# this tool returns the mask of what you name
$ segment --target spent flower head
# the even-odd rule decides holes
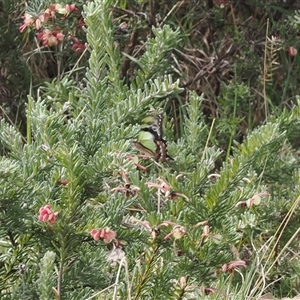
[[[235,271],[240,272],[239,270],[239,266],[240,267],[246,268],[247,266],[245,261],[241,260],[236,260],[238,261],[233,261],[223,265],[222,267],[222,271],[225,272],[227,272],[231,274]]]

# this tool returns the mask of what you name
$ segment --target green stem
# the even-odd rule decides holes
[[[28,99],[27,116],[27,144],[31,144],[31,121],[32,105],[32,100],[33,102],[32,96],[28,95]]]
[[[135,298],[133,299],[139,299],[140,294],[142,290],[142,288],[147,281],[149,274],[151,274],[152,265],[155,261],[155,258],[158,252],[159,248],[159,246],[157,246],[157,247],[154,251],[154,253],[151,259],[147,265],[147,269],[143,275],[141,280],[140,281],[138,286],[137,286]]]
[[[57,282],[57,290],[58,300],[62,299],[61,298],[62,286],[62,281],[64,270],[65,255],[66,251],[65,241],[65,237],[62,237],[62,242],[60,254],[61,258],[60,259],[59,270]]]

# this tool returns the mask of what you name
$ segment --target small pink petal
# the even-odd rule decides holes
[[[97,240],[95,241],[99,240],[100,236],[100,231],[96,230],[97,229],[92,229],[90,233],[91,235],[94,239],[95,240]]]
[[[106,233],[104,236],[104,241],[105,243],[109,243],[116,238],[116,233],[114,231],[110,230],[111,231],[107,232]]]

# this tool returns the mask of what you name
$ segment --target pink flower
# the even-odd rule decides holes
[[[106,228],[100,230],[94,229],[92,229],[90,233],[94,240],[98,241],[101,237],[105,243],[109,243],[114,240],[115,240],[116,236],[116,232],[112,230],[108,227],[104,227]]]
[[[100,237],[100,231],[95,229],[92,229],[90,233],[94,240],[98,241]]]
[[[80,43],[76,43],[72,46],[72,50],[77,53],[80,54],[86,49],[86,46],[84,44]]]
[[[210,233],[210,229],[209,225],[205,225],[203,228],[203,234],[201,235],[202,237],[202,239],[207,238],[211,238],[213,242],[217,244],[221,243],[221,242],[223,238],[220,234],[212,234]]]
[[[297,54],[297,49],[295,47],[291,46],[288,48],[288,53],[290,57],[295,57]]]
[[[170,235],[171,237],[172,235],[175,240],[180,239],[185,236],[186,232],[186,228],[183,226],[178,225],[174,226],[172,231],[164,237],[164,241],[165,240],[169,239]]]
[[[128,155],[130,156],[126,156],[126,159],[131,160],[136,167],[144,171],[147,171],[147,167],[144,166],[138,163],[138,158],[148,158],[148,156],[144,155],[140,155],[132,156]]]
[[[53,18],[55,18],[55,15],[57,11],[56,8],[56,4],[50,4],[48,10],[47,8],[45,12],[51,16]]]
[[[86,49],[86,46],[79,41],[76,37],[72,36],[71,38],[73,39],[74,43],[72,47],[72,50],[77,53],[80,54]]]
[[[38,30],[42,27],[43,23],[46,23],[47,22],[49,18],[49,14],[45,12],[44,12],[40,14],[40,16],[36,19],[35,24],[36,29]]]
[[[72,11],[76,10],[76,8],[75,4],[66,4],[66,8],[65,6],[67,13],[73,12]]]
[[[38,41],[42,41],[43,39],[43,37],[44,33],[42,32],[38,32],[37,35],[37,39]]]
[[[111,230],[109,230],[111,229],[107,227],[103,229],[102,228],[101,236],[103,239],[105,243],[109,243],[116,238],[116,232],[115,232]]]
[[[31,15],[27,13],[25,13],[23,17],[24,21],[24,24],[19,27],[20,32],[22,33],[27,27],[32,25],[35,21],[35,20],[32,15]]]
[[[238,267],[242,267],[246,268],[247,267],[246,262],[242,260],[237,260],[239,261],[234,261],[227,263],[229,264],[224,264],[222,267],[222,271],[225,272],[233,273],[234,271],[238,271]]]
[[[133,223],[137,223],[143,226],[144,227],[150,232],[152,231],[152,226],[151,228],[150,222],[146,221],[142,221],[138,219],[134,218],[136,217],[131,216],[129,220],[129,221]]]
[[[151,182],[146,182],[145,185],[147,185],[149,188],[152,187],[163,190],[164,192],[168,192],[170,191],[170,187],[163,179],[159,178],[155,179],[161,183],[159,184]]]
[[[245,201],[240,201],[235,205],[236,209],[238,207],[246,207],[250,208],[254,205],[259,205],[261,201],[261,196],[270,196],[270,194],[266,192],[262,192],[262,193],[255,194],[254,196]]]
[[[39,15],[39,19],[41,22],[42,23],[46,23],[49,19],[50,15],[49,17],[49,12],[48,14],[45,10],[45,12],[43,12]],[[37,29],[39,29],[38,27]]]
[[[39,212],[39,216],[38,218],[40,221],[49,223],[50,225],[54,225],[56,221],[56,217],[58,214],[58,212],[52,212],[51,207],[50,205],[45,205],[45,206],[40,208]]]
[[[42,25],[48,21],[49,17],[49,14],[46,10],[39,15],[39,17],[34,17],[31,15],[27,13],[25,13],[23,17],[24,19],[24,24],[19,27],[20,32],[23,32],[28,26],[35,27],[38,31],[42,26]]]
[[[56,37],[58,41],[63,41],[63,40],[65,36],[61,31],[56,31],[55,34],[56,32]]]
[[[43,45],[46,46],[54,46],[58,45],[59,42],[63,40],[65,36],[64,35],[61,31],[57,30],[44,29],[42,32],[38,33],[37,37],[39,41],[43,41]]]
[[[55,4],[54,8],[55,6],[55,9],[54,10],[60,14],[64,14],[62,15],[66,14],[66,7],[62,6],[64,5],[59,4]]]
[[[155,180],[160,182],[160,184],[155,183],[151,182],[145,182],[145,185],[149,187],[149,188],[153,187],[158,189],[163,192],[163,193],[167,199],[174,200],[175,200],[179,197],[183,197],[187,201],[189,201],[188,197],[182,194],[175,191],[172,191],[170,185],[165,181],[159,177]],[[181,174],[176,177],[176,179],[182,177]]]

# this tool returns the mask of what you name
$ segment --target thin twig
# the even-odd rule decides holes
[[[233,47],[231,49],[218,59],[212,64],[208,65],[205,69],[203,69],[199,72],[198,72],[194,78],[185,83],[182,87],[185,88],[193,84],[198,80],[204,76],[218,66],[224,59],[233,55],[238,49]]]

